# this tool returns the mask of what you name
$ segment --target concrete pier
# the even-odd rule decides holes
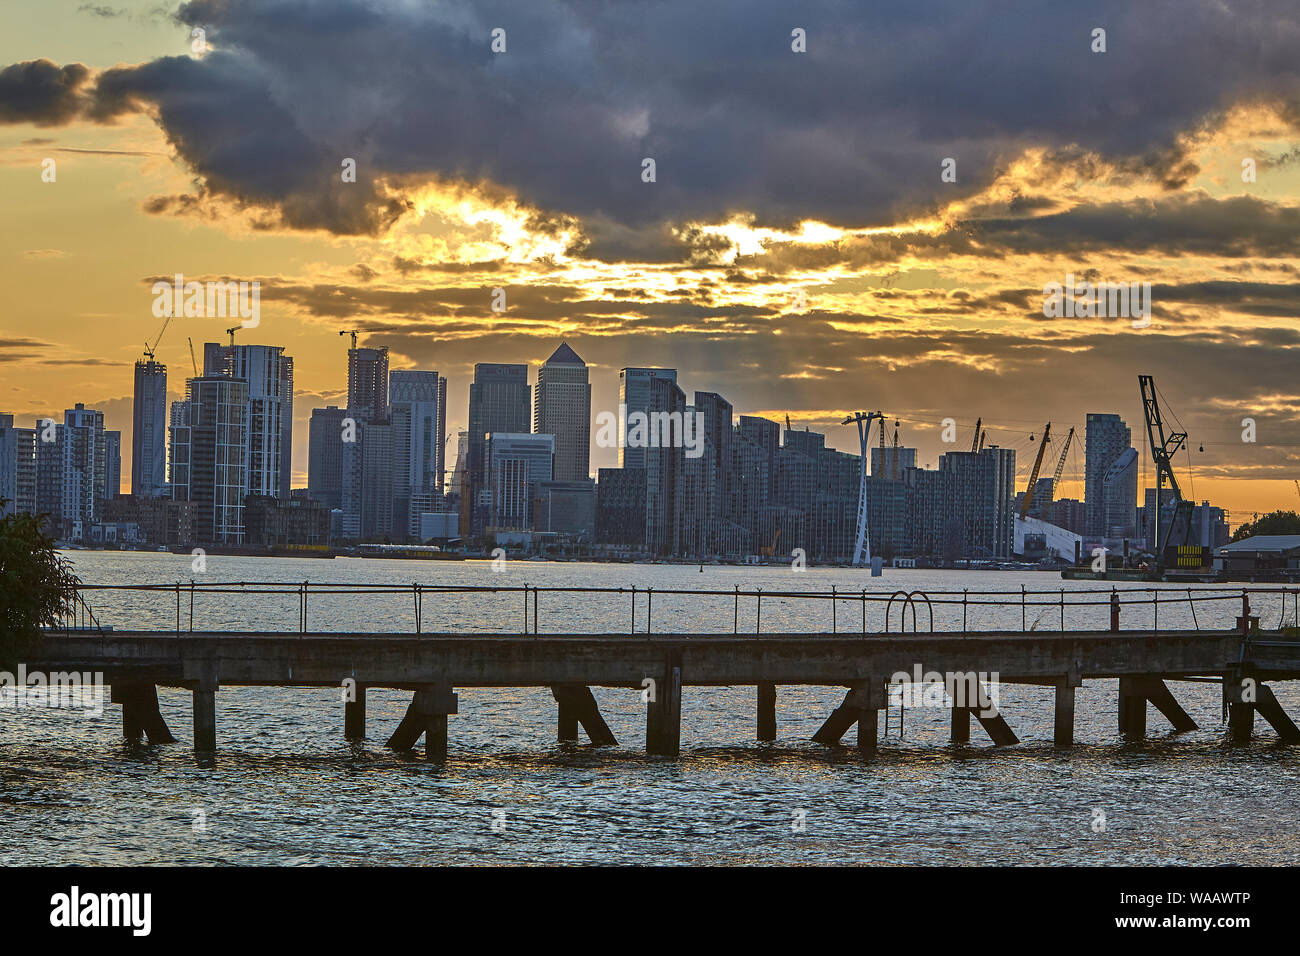
[[[614,743],[591,694],[593,686],[639,692],[644,678],[655,679],[655,700],[647,703],[647,750],[670,756],[680,751],[682,690],[688,685],[756,687],[760,738],[775,736],[775,686],[847,687],[844,702],[833,710],[813,739],[835,745],[856,722],[862,749],[875,747],[887,675],[912,672],[917,663],[942,674],[999,674],[1001,683],[1055,687],[1054,740],[1064,745],[1072,736],[1076,687],[1089,680],[1120,679],[1119,719],[1125,733],[1144,734],[1149,701],[1179,730],[1196,724],[1174,700],[1165,681],[1224,676],[1232,736],[1249,740],[1256,708],[1284,740],[1292,737],[1291,724],[1264,682],[1300,679],[1300,642],[1281,633],[1252,631],[1248,643],[1235,631],[1173,631],[985,632],[962,634],[559,634],[535,635],[250,633],[112,630],[111,634],[49,633],[29,669],[102,672],[123,709],[123,731],[158,742],[171,738],[156,708],[156,686],[184,688],[194,696],[194,748],[212,752],[216,746],[215,693],[243,686],[339,687],[344,678],[357,681],[358,699],[344,711],[345,732],[359,736],[366,724],[363,688],[384,687],[415,692],[409,708],[389,743],[408,750],[424,735],[429,759],[446,758],[449,716],[458,712],[454,687],[547,687],[556,689],[558,737],[574,739],[583,728],[594,742]],[[1011,744],[1016,737],[1003,713],[980,721],[995,743]],[[972,708],[953,708],[953,741],[968,742]],[[226,693],[222,704],[236,707],[243,702],[237,693]],[[1256,689],[1247,697],[1240,683],[1248,674]]]

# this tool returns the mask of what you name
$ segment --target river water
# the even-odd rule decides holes
[[[1227,741],[1217,684],[1176,683],[1171,688],[1202,729],[1175,735],[1153,708],[1146,741],[1126,742],[1116,733],[1116,682],[1095,680],[1078,691],[1075,748],[1052,747],[1052,689],[1003,685],[999,703],[1023,743],[995,749],[975,723],[970,745],[951,746],[945,707],[908,707],[900,735],[898,706],[875,759],[809,742],[843,689],[780,687],[777,742],[756,744],[754,688],[686,688],[682,708],[682,756],[675,760],[644,755],[644,707],[636,690],[594,689],[619,747],[556,744],[555,704],[547,689],[460,689],[460,714],[450,719],[449,763],[440,768],[382,746],[409,702],[408,692],[370,690],[366,741],[345,742],[337,689],[227,688],[218,693],[218,752],[213,762],[192,754],[189,692],[160,688],[161,710],[180,742],[162,747],[123,742],[119,707],[97,716],[66,708],[0,709],[0,863],[7,864],[954,864],[1300,864],[1300,748],[1282,746],[1261,719],[1249,745]],[[889,570],[878,580],[853,570],[572,564],[511,561],[497,574],[489,562],[274,559],[208,556],[206,571],[194,575],[188,555],[78,552],[68,554],[87,583],[286,581],[473,585],[804,590],[1047,591],[1023,611],[1024,627],[1060,628],[1059,595],[1098,587],[1044,573]],[[421,621],[424,630],[521,631],[522,597],[517,595],[426,596]],[[408,595],[308,599],[310,629],[401,630],[414,628],[413,600]],[[656,594],[651,614],[653,631],[753,632],[753,599],[688,599]],[[539,631],[631,631],[631,596],[540,596]],[[198,595],[195,628],[297,630],[297,596],[244,599]],[[174,627],[176,595],[94,592],[88,598],[104,625]],[[1240,600],[1188,605],[1185,589],[1163,586],[1160,625],[1226,627],[1239,612]],[[832,629],[831,603],[764,598],[761,630]],[[970,627],[1022,627],[1022,609],[968,606]],[[1066,607],[1066,627],[1104,629],[1110,616],[1101,604]],[[834,627],[861,631],[861,599],[836,604]],[[1283,618],[1279,597],[1254,602],[1268,628]],[[1300,690],[1281,683],[1274,689],[1293,717],[1300,717]],[[1152,606],[1125,605],[1124,627],[1150,624]],[[936,629],[960,626],[960,604],[936,607]],[[867,629],[884,627],[884,604],[869,603]],[[646,597],[638,596],[636,630],[646,628]]]

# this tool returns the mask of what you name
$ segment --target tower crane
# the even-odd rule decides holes
[[[899,458],[900,451],[899,430],[899,424],[896,420],[893,441],[893,457],[891,473],[891,478],[898,481],[901,477],[901,464]]]
[[[229,336],[229,346],[233,348],[235,343],[234,338],[236,332],[240,330],[243,326],[237,326],[226,329],[226,332]]]
[[[351,329],[338,331],[340,336],[351,335],[351,349],[357,349],[357,335],[363,334],[389,331],[384,328],[366,328],[362,329]]]
[[[1020,516],[1023,519],[1027,517],[1034,497],[1035,488],[1046,448],[1049,440],[1051,423],[1048,422],[1045,427],[1030,477],[1028,486],[1022,501]]]
[[[171,316],[168,316],[165,321],[152,346],[146,340],[144,349],[144,353],[151,362],[155,360],[155,351],[163,335],[171,320]]]
[[[192,366],[194,371],[194,376],[199,378],[199,374],[191,337],[187,337]]]
[[[1156,575],[1162,577],[1165,567],[1165,551],[1176,527],[1181,523],[1184,530],[1184,543],[1190,534],[1193,503],[1184,498],[1171,466],[1172,456],[1186,443],[1187,433],[1172,431],[1166,435],[1152,375],[1139,374],[1139,382],[1150,448],[1157,472],[1155,505],[1156,549]],[[1159,517],[1163,485],[1167,482],[1174,495],[1175,501],[1174,512],[1163,535]]]
[[[973,440],[972,441],[971,452],[975,452],[979,450],[981,431],[982,418],[977,418]]]

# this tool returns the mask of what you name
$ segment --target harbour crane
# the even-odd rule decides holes
[[[168,316],[165,321],[152,346],[146,340],[144,349],[144,353],[151,362],[155,360],[155,351],[163,335],[171,320],[171,316]]]
[[[1075,429],[1073,425],[1069,430],[1060,456],[1057,463],[1051,486],[1051,492],[1053,499],[1055,499],[1061,477],[1063,473],[1067,455]]]
[[[1165,551],[1176,528],[1181,524],[1184,530],[1184,544],[1190,534],[1193,503],[1185,499],[1172,469],[1172,456],[1186,443],[1187,433],[1171,431],[1166,435],[1152,375],[1139,374],[1139,382],[1149,443],[1156,470],[1156,513],[1155,517],[1156,537],[1156,575],[1162,577],[1165,567]],[[1175,500],[1174,511],[1167,526],[1162,530],[1159,514],[1163,487],[1167,481]]]
[[[1035,488],[1046,448],[1049,440],[1051,423],[1049,421],[1045,427],[1025,494],[1022,503],[1020,514],[1021,519],[1027,518],[1034,496]]]

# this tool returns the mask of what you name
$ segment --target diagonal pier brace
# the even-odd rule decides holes
[[[444,681],[421,686],[415,693],[406,713],[387,743],[390,748],[401,750],[412,750],[422,734],[426,739],[426,760],[433,762],[444,762],[447,754],[447,715],[458,713],[458,695],[452,692],[450,683]]]
[[[617,745],[617,740],[601,714],[596,700],[590,688],[585,685],[552,685],[551,690],[558,705],[558,740],[563,741],[577,741],[579,723],[586,732],[592,743],[598,745]]]

